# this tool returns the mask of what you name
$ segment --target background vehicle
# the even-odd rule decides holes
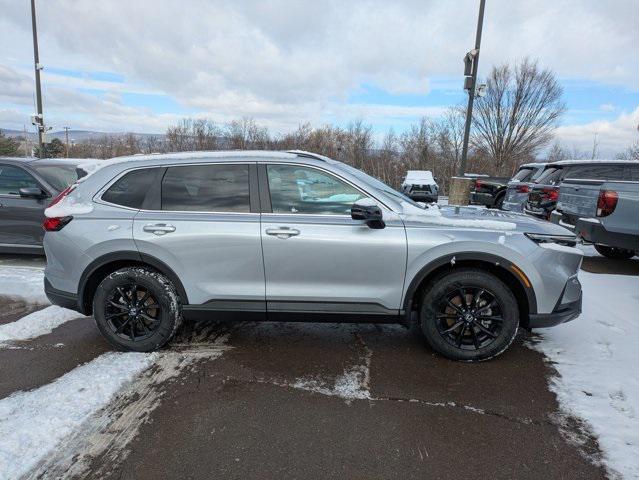
[[[531,188],[524,206],[524,212],[542,219],[549,219],[551,213],[556,207],[560,190],[560,184],[567,179],[623,180],[626,178],[625,167],[628,161],[600,160],[567,160],[550,164]]]
[[[473,204],[483,205],[489,208],[495,208],[500,209],[504,200],[509,177],[495,177],[489,176],[476,179],[472,188],[470,198],[470,202]]]
[[[44,217],[44,210],[51,199],[77,180],[78,176],[77,166],[82,160],[68,159],[32,159],[0,158],[0,253],[26,253],[43,254],[42,240],[44,235],[42,224]]]
[[[557,209],[551,214],[551,220],[572,230],[586,242],[593,243],[599,253],[609,258],[624,259],[630,258],[639,252],[639,184],[639,162],[624,166],[628,180],[620,181],[586,180],[565,180],[561,185]]]
[[[542,174],[549,164],[547,163],[530,163],[520,166],[518,171],[508,183],[501,209],[508,211],[522,212],[531,187]]]
[[[67,191],[47,211],[45,290],[51,302],[95,317],[97,325],[109,342],[121,349],[141,351],[155,350],[169,341],[184,318],[223,318],[227,316],[243,319],[419,323],[431,348],[450,358],[470,361],[488,359],[503,352],[511,344],[519,325],[528,328],[552,326],[575,318],[581,312],[581,287],[576,276],[583,256],[579,250],[565,247],[575,243],[575,237],[564,228],[521,215],[485,209],[423,207],[378,180],[346,164],[305,152],[197,152],[119,159],[100,168]]]
[[[402,192],[415,201],[418,201],[430,203],[436,203],[438,200],[438,185],[434,179],[431,171],[426,171],[408,170],[402,185]]]

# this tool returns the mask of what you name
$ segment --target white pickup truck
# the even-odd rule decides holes
[[[639,162],[626,162],[624,180],[566,179],[561,183],[557,209],[552,212],[550,220],[573,231],[586,242],[593,244],[599,253],[609,258],[628,259],[639,253]]]

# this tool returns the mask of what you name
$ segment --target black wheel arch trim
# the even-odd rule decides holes
[[[454,268],[456,262],[465,261],[478,261],[492,264],[503,269],[509,273],[512,277],[516,278],[526,295],[528,303],[529,314],[536,314],[537,310],[537,305],[536,296],[532,285],[528,288],[515,271],[510,270],[510,265],[522,270],[518,266],[511,261],[496,255],[480,252],[460,252],[445,255],[434,260],[426,265],[414,276],[405,292],[403,302],[403,308],[406,316],[406,320],[410,322],[413,300],[418,288],[429,275],[439,268],[449,264]]]
[[[110,253],[97,258],[87,266],[81,276],[78,289],[78,307],[80,312],[86,314],[88,310],[85,308],[84,301],[85,291],[88,279],[100,268],[111,263],[128,260],[133,262],[147,264],[152,267],[165,276],[173,283],[184,305],[188,305],[188,298],[183,285],[178,276],[170,267],[160,260],[151,255],[132,250],[130,251],[122,251]]]

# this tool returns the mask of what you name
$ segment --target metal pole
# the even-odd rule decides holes
[[[69,131],[70,127],[66,126],[63,128],[65,129],[66,145],[66,158],[70,157],[69,156]]]
[[[465,125],[463,146],[461,162],[459,169],[458,175],[463,176],[466,168],[469,137],[472,119],[472,114],[474,101],[477,76],[483,23],[485,4],[485,0],[480,0],[480,6],[477,26],[475,46],[476,53],[474,59],[472,67],[472,83],[468,92],[469,97],[468,102]]]
[[[41,87],[40,71],[41,69],[39,58],[37,31],[35,5],[35,0],[31,0],[31,9],[34,53],[35,76],[36,88],[36,103],[38,119],[37,121],[39,151],[41,155],[43,151],[43,134],[44,126]]]

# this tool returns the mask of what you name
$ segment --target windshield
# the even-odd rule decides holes
[[[36,172],[42,176],[46,182],[58,191],[63,191],[78,180],[78,176],[75,165],[57,165],[53,166],[49,165],[33,165]]]
[[[416,207],[423,208],[422,206],[405,195],[399,192],[376,178],[369,175],[364,172],[344,163],[337,162],[336,165],[359,179],[363,182],[375,189],[394,197],[400,201],[405,201]]]

